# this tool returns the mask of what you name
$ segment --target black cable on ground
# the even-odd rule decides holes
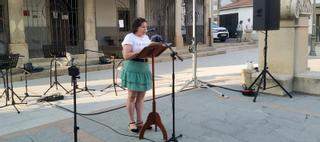
[[[239,90],[226,87],[220,86],[210,84],[206,84],[210,87],[215,87],[227,90],[231,91],[236,92],[242,93],[243,91],[244,90]]]
[[[89,118],[85,116],[79,115],[82,117],[86,119],[96,123],[103,126],[108,128],[114,132],[122,136],[134,138],[139,138],[139,136],[133,135],[124,134],[118,131],[113,128],[112,127],[100,122],[93,119]],[[148,138],[142,138],[145,140],[152,142],[157,142]]]
[[[122,109],[126,107],[126,105],[124,105],[114,108],[103,111],[91,113],[81,113],[77,112],[78,115],[89,116],[94,115],[98,115],[114,111]],[[244,94],[242,93],[246,92],[246,88],[245,90],[239,90],[225,87],[221,86],[214,85],[210,84],[206,84],[210,87],[215,87],[220,88],[231,91],[238,92]],[[156,99],[158,99],[166,97],[171,95],[171,93],[163,95],[160,96],[157,96]],[[63,109],[68,110],[68,111],[73,113],[73,111],[69,109],[58,105],[53,105],[55,106]],[[152,101],[152,98],[148,99],[143,102],[148,102]]]
[[[239,90],[226,87],[222,86],[219,86],[211,84],[206,84],[210,87],[215,87],[220,88],[231,91],[236,92],[242,93],[242,95],[246,96],[251,97],[255,96],[255,92],[256,93],[254,88],[252,89],[248,88],[247,86],[243,85],[243,90]]]
[[[86,119],[96,123],[107,128],[111,130],[117,134],[123,136],[134,138],[139,138],[138,136],[132,135],[124,134],[116,130],[110,126],[101,122],[95,120],[88,117],[87,116],[99,115],[102,114],[118,110],[122,109],[126,107],[127,106],[123,105],[118,107],[104,111],[97,112],[93,113],[78,113],[77,111],[77,115],[78,115]],[[231,91],[238,92],[244,94],[244,92],[247,90],[239,90],[226,87],[209,84],[206,84],[210,87],[215,87],[220,88]],[[46,103],[48,103],[52,106],[54,106],[62,110],[72,113],[74,113],[73,111],[67,108],[63,107],[59,105],[55,105],[49,102]],[[158,99],[163,98],[171,95],[171,93],[168,94],[155,97]],[[151,142],[155,142],[156,141],[146,138],[143,139]],[[147,102],[152,101],[152,98],[148,99],[143,102]]]
[[[114,108],[103,111],[92,113],[81,113],[77,112],[78,115],[89,116],[94,115],[98,115],[114,111],[122,109],[126,107],[126,105],[124,105]],[[156,99],[158,99],[166,97],[171,95],[171,92],[170,94],[160,95],[162,96],[157,96]],[[59,108],[64,108],[62,109],[68,110],[68,111],[73,113],[73,111],[69,109],[58,105],[53,105]],[[148,99],[143,102],[148,102],[152,101],[152,98]]]
[[[93,119],[81,114],[77,113],[78,116],[79,114],[79,116],[91,121],[95,123],[105,127],[111,130],[115,133],[122,136],[134,138],[139,138],[139,136],[134,135],[130,135],[122,133],[112,127],[108,125]],[[52,106],[55,106],[60,109],[67,112],[74,113],[73,111],[64,107],[57,105],[55,105],[49,102],[46,103],[48,103]],[[157,142],[153,140],[148,138],[142,138],[145,140],[152,142]],[[107,111],[110,112],[118,109],[113,109],[115,110],[111,110]]]

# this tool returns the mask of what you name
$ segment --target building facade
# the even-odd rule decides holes
[[[131,24],[136,17],[145,17],[148,21],[150,27],[156,28],[156,31],[150,34],[159,34],[163,36],[165,41],[173,43],[178,47],[182,47],[191,42],[192,28],[192,0],[163,0],[160,2],[157,0],[0,0],[0,42],[1,40],[0,52],[9,53],[19,53],[24,56],[23,60],[26,62],[31,58],[44,58],[44,47],[55,48],[63,47],[72,54],[83,54],[86,49],[112,52],[121,50],[121,42],[126,34],[131,31]],[[209,27],[207,22],[210,6],[205,5],[211,0],[197,0],[197,25],[198,31],[197,36],[201,44],[207,44],[208,28]]]

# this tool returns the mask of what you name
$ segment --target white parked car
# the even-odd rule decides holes
[[[212,27],[212,35],[214,40],[220,40],[221,42],[225,42],[229,37],[229,33],[227,29],[224,27],[220,27],[216,24],[212,24],[211,29]]]

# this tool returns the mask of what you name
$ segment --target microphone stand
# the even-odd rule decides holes
[[[173,50],[171,46],[173,44],[169,44],[167,43],[165,44],[164,45],[164,46],[170,49],[171,53],[170,55],[172,59],[172,115],[173,113],[172,118],[172,128],[173,132],[172,133],[172,137],[166,142],[178,142],[178,140],[177,139],[182,137],[184,135],[180,134],[177,136],[176,137],[175,126],[175,61],[177,58],[182,62],[183,60],[178,54],[177,52]]]
[[[78,87],[77,83],[77,79],[80,79],[80,72],[79,68],[76,67],[73,63],[74,58],[73,60],[72,58],[72,66],[68,68],[69,76],[73,77],[72,78],[73,92],[73,102],[74,112],[73,110],[74,118],[74,142],[78,142],[78,133],[79,127],[77,125],[77,103],[76,99],[77,97],[76,95],[77,91],[76,91]]]

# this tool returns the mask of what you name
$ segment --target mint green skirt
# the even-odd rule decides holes
[[[121,73],[121,85],[129,90],[136,91],[140,91],[142,92],[150,90],[152,87],[152,78],[149,64],[147,63],[134,61],[130,60],[126,60],[123,64],[123,69]]]

